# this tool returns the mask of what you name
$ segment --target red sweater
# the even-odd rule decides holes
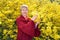
[[[29,18],[26,20],[22,15],[16,19],[16,23],[18,28],[18,33],[17,38],[18,40],[21,36],[21,34],[19,33],[24,32],[22,34],[28,35],[32,37],[36,37],[40,36],[40,32],[38,28],[35,29],[35,25],[34,21],[33,21]]]

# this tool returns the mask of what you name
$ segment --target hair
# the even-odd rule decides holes
[[[28,10],[28,6],[24,4],[22,6],[21,4],[20,10],[23,8],[27,8]]]
[[[27,8],[28,10],[28,6],[24,4],[20,6],[20,13],[22,8]],[[27,16],[28,16],[28,15],[27,14]]]

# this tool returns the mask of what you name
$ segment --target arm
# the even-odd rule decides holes
[[[41,32],[39,28],[38,27],[39,23],[38,21],[35,25],[35,37],[36,37],[40,36]]]

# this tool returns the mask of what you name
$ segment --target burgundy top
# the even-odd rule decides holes
[[[17,38],[18,40],[21,36],[22,38],[21,31],[23,35],[24,34],[29,36],[33,38],[33,37],[37,37],[40,36],[40,32],[38,28],[39,27],[35,28],[35,24],[34,21],[33,21],[29,18],[26,20],[22,15],[16,19],[16,22],[18,30]]]

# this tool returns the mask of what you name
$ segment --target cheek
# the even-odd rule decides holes
[[[25,10],[25,12],[28,12],[28,10]]]
[[[21,13],[24,13],[24,11],[21,11]]]
[[[27,13],[28,13],[28,11],[24,11]]]
[[[20,11],[23,13],[25,11]]]

